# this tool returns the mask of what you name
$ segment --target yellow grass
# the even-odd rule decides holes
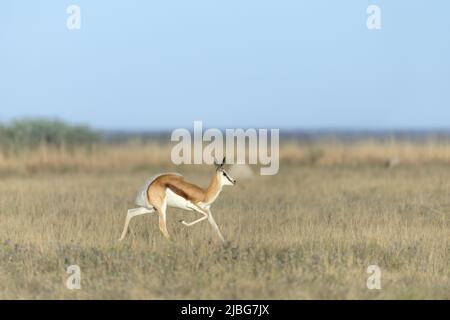
[[[84,172],[109,172],[117,170],[123,171],[127,170],[134,171],[159,166],[167,167],[171,165],[170,156],[172,146],[168,144],[152,143],[143,144],[139,143],[130,143],[122,145],[99,145],[87,150],[83,148],[72,150],[56,150],[45,146],[33,151],[23,151],[15,153],[0,152],[0,175],[23,174],[42,172],[55,172],[59,173],[75,171]],[[450,142],[440,142],[436,140],[432,140],[422,143],[392,141],[382,142],[371,140],[367,140],[351,143],[330,140],[316,143],[294,142],[296,141],[282,143],[280,147],[280,162],[286,164],[309,164],[329,166],[366,164],[378,166],[384,165],[391,159],[398,158],[401,164],[408,165],[435,164],[450,164]]]
[[[131,223],[131,231],[122,244],[118,242],[127,209],[132,208],[135,192],[150,175],[165,170],[178,170],[189,180],[205,186],[213,170],[206,166],[188,166],[174,167],[167,163],[169,147],[164,146],[142,149],[135,146],[103,147],[88,153],[77,151],[70,155],[49,150],[18,157],[3,157],[0,161],[0,169],[3,174],[0,179],[0,298],[65,299],[133,298],[138,299],[210,299],[251,299],[255,298],[294,299],[388,299],[450,298],[450,171],[448,167],[448,148],[434,145],[380,145],[370,143],[352,146],[340,145],[283,145],[281,170],[278,175],[239,180],[237,186],[226,188],[212,209],[216,219],[230,245],[223,249],[206,221],[187,229],[177,221],[182,219],[193,221],[198,215],[169,208],[168,228],[174,239],[174,243],[167,243],[158,229],[156,215],[137,217]],[[66,268],[73,264],[79,265],[82,273],[81,290],[71,291],[66,288]],[[374,264],[382,268],[381,290],[369,290],[366,286],[368,266]],[[392,156],[400,156],[401,164],[388,170],[381,165]],[[314,155],[317,149],[324,150],[320,157]]]

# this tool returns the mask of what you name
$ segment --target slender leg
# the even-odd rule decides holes
[[[212,215],[210,210],[208,209],[207,208],[208,214],[208,220],[211,225],[213,228],[217,233],[219,237],[222,242],[222,244],[225,244],[226,242],[217,225]]]
[[[166,238],[168,240],[170,240],[170,236],[167,229],[166,222],[166,213],[167,205],[165,202],[162,206],[157,208],[157,210],[159,214],[159,226],[160,230]]]
[[[192,222],[188,223],[183,220],[179,221],[186,226],[192,226],[208,218],[208,213],[204,210],[195,204],[189,203],[188,206],[191,209],[202,214],[204,216],[200,218],[199,219]]]
[[[123,240],[126,235],[130,221],[132,218],[137,216],[145,214],[154,212],[156,210],[152,209],[149,209],[141,207],[142,208],[137,208],[128,210],[127,214],[123,231],[119,241]]]
[[[209,208],[207,208],[203,209],[198,206],[192,203],[191,208],[194,210],[201,213],[207,217],[209,219],[208,220],[213,228],[217,233],[219,237],[222,242],[222,244],[225,244],[226,242],[217,225],[213,217]],[[202,218],[193,222],[196,222],[194,223],[200,222],[198,221],[204,218]]]
[[[180,222],[184,225],[189,227],[194,225],[208,218],[208,216],[206,215],[202,217],[197,220],[194,221],[190,223],[188,223],[183,220]]]

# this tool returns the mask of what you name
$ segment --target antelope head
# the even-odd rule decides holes
[[[220,164],[215,161],[216,169],[216,173],[219,177],[220,184],[223,186],[227,185],[231,185],[231,186],[236,184],[236,179],[232,178],[226,171],[224,168],[226,158],[224,157],[221,164]]]

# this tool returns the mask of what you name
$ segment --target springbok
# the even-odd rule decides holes
[[[205,189],[185,181],[182,175],[175,173],[165,173],[157,175],[148,180],[137,196],[135,202],[140,207],[128,210],[123,231],[119,241],[123,240],[126,235],[130,221],[134,217],[149,213],[157,212],[159,216],[159,229],[168,240],[170,240],[170,236],[167,230],[166,223],[166,210],[168,206],[186,210],[199,212],[203,217],[189,223],[182,221],[183,225],[189,227],[207,219],[213,228],[217,233],[222,243],[226,243],[211,213],[210,207],[215,201],[225,185],[235,185],[236,181],[224,170],[225,157],[220,165],[216,163],[216,172],[209,186]]]

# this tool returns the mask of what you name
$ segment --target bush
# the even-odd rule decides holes
[[[76,146],[90,146],[99,139],[99,135],[88,127],[84,126],[78,126],[70,125],[61,121],[56,120],[38,119],[26,119],[13,122],[10,126],[0,125],[0,147],[3,149],[13,149],[17,150],[24,149],[32,149],[41,146],[47,146],[57,148],[70,148]]]

